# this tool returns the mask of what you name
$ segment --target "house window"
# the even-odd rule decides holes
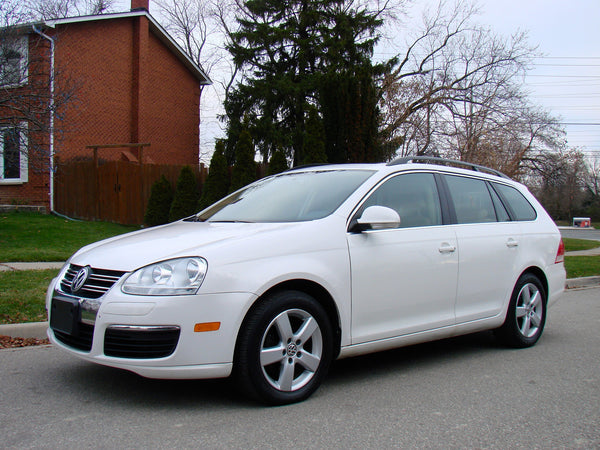
[[[0,45],[0,86],[7,87],[14,86],[18,86],[26,83],[28,74],[28,38],[26,35],[16,38],[5,37]]]
[[[27,142],[24,134],[18,127],[7,127],[5,128],[0,128],[0,184],[18,184],[27,182],[28,176]]]

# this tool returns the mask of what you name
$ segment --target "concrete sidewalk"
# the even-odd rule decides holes
[[[63,262],[5,262],[0,264],[0,272],[5,271],[37,270],[54,269],[61,269],[65,263]]]

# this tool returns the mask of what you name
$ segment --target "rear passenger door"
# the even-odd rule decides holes
[[[516,274],[519,269],[518,265],[521,231],[519,222],[512,221],[500,198],[490,183],[482,179],[453,175],[444,175],[456,220],[455,228],[458,244],[459,270],[455,311],[457,324],[496,316],[502,312],[505,303],[512,291]]]

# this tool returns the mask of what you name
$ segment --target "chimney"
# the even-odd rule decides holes
[[[142,10],[149,11],[149,0],[131,0],[131,11],[137,11]]]

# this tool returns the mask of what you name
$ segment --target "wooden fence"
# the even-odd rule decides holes
[[[141,164],[135,162],[117,161],[100,162],[91,160],[84,161],[60,162],[55,178],[55,207],[58,212],[68,216],[82,219],[107,221],[125,224],[142,224],[152,185],[164,174],[174,188],[183,165],[171,165]],[[208,170],[202,165],[198,167],[193,167],[199,186],[203,185]]]

